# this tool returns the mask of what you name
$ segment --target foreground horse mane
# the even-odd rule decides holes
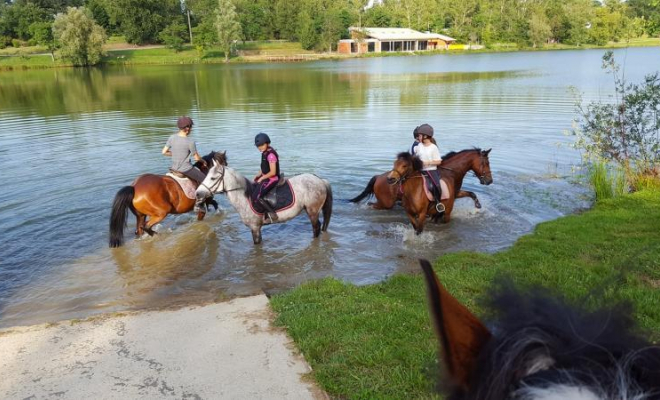
[[[475,151],[481,153],[481,148],[474,147],[471,149],[465,149],[457,152],[453,151],[451,151],[442,156],[442,160],[445,161],[453,157],[461,154],[467,152],[471,152]]]
[[[428,262],[421,261],[428,284],[432,310],[441,341],[444,360],[451,379],[452,389],[450,399],[504,400],[509,398],[526,399],[549,398],[552,393],[559,398],[595,398],[586,395],[591,394],[603,399],[660,399],[660,348],[653,345],[637,330],[630,303],[621,303],[593,310],[586,307],[593,299],[574,302],[540,287],[516,288],[507,278],[499,278],[489,293],[488,300],[484,305],[489,318],[484,325],[442,287]]]
[[[397,155],[397,159],[401,159],[407,161],[412,164],[413,171],[420,171],[423,167],[423,163],[420,158],[416,155],[411,155],[410,153],[406,152],[402,152]]]

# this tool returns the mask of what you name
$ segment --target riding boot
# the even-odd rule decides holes
[[[271,221],[272,222],[276,222],[278,221],[278,217],[275,210],[273,208],[270,204],[262,198],[261,199],[260,197],[259,202],[267,211],[266,215]]]

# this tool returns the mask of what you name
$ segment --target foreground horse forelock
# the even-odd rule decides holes
[[[491,293],[491,298],[487,306],[494,319],[493,323],[484,324],[452,296],[441,284],[428,261],[420,260],[428,288],[431,312],[440,341],[449,397],[453,400],[574,400],[625,400],[660,399],[660,348],[653,345],[636,331],[630,306],[619,305],[594,311],[573,304],[540,288],[525,290],[515,289],[510,282],[501,281]]]
[[[263,215],[255,213],[251,207],[251,194],[255,187],[253,183],[248,180],[237,171],[218,162],[214,162],[207,175],[196,191],[197,201],[202,201],[214,193],[224,193],[231,204],[239,214],[244,224],[250,228],[254,243],[259,244],[262,240],[261,229],[265,223]],[[332,190],[329,182],[315,175],[307,173],[298,175],[288,178],[295,200],[293,204],[285,209],[277,211],[278,223],[285,222],[295,217],[305,210],[313,226],[313,237],[317,237],[328,228],[332,212],[333,201]],[[319,222],[322,214],[323,222]]]

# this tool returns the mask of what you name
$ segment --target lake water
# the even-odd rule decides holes
[[[574,100],[568,89],[573,85],[587,98],[607,101],[612,92],[612,78],[599,68],[603,50],[396,57],[286,64],[151,66],[82,70],[64,69],[0,72],[0,168],[3,180],[0,196],[0,327],[83,317],[100,312],[200,303],[263,291],[274,293],[313,279],[331,276],[358,284],[375,283],[395,273],[415,270],[418,257],[435,258],[449,251],[466,250],[493,252],[507,247],[537,224],[590,206],[590,196],[573,169],[581,155],[569,146],[573,138],[565,135],[574,116]],[[157,227],[160,235],[133,240],[134,218],[130,215],[125,247],[111,250],[107,247],[109,210],[115,193],[143,172],[165,173],[170,159],[159,154],[179,115],[185,114],[195,119],[194,137],[202,154],[215,150],[227,150],[230,165],[250,177],[258,171],[260,155],[253,145],[254,134],[267,131],[280,154],[285,175],[312,171],[331,182],[336,200],[329,232],[315,241],[305,215],[286,224],[264,227],[264,245],[253,246],[250,233],[221,195],[221,211],[198,223],[192,214],[169,217]],[[395,155],[411,146],[413,127],[426,122],[435,127],[441,153],[474,147],[490,148],[494,185],[481,186],[475,177],[467,176],[464,187],[477,193],[484,207],[478,211],[469,199],[458,200],[451,224],[428,224],[424,234],[416,238],[401,208],[383,212],[341,201],[359,194],[373,175],[390,169]],[[660,48],[615,50],[629,81],[637,81],[660,66]]]

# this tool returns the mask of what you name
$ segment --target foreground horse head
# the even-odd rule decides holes
[[[532,292],[517,291],[509,285],[503,285],[490,301],[489,307],[495,314],[496,322],[490,330],[442,286],[428,261],[420,260],[429,290],[431,311],[440,340],[442,355],[449,377],[450,399],[498,400],[511,399],[529,400],[574,399],[660,399],[660,350],[634,331],[634,321],[629,307],[619,306],[592,311],[573,305],[542,290],[536,289]]]

